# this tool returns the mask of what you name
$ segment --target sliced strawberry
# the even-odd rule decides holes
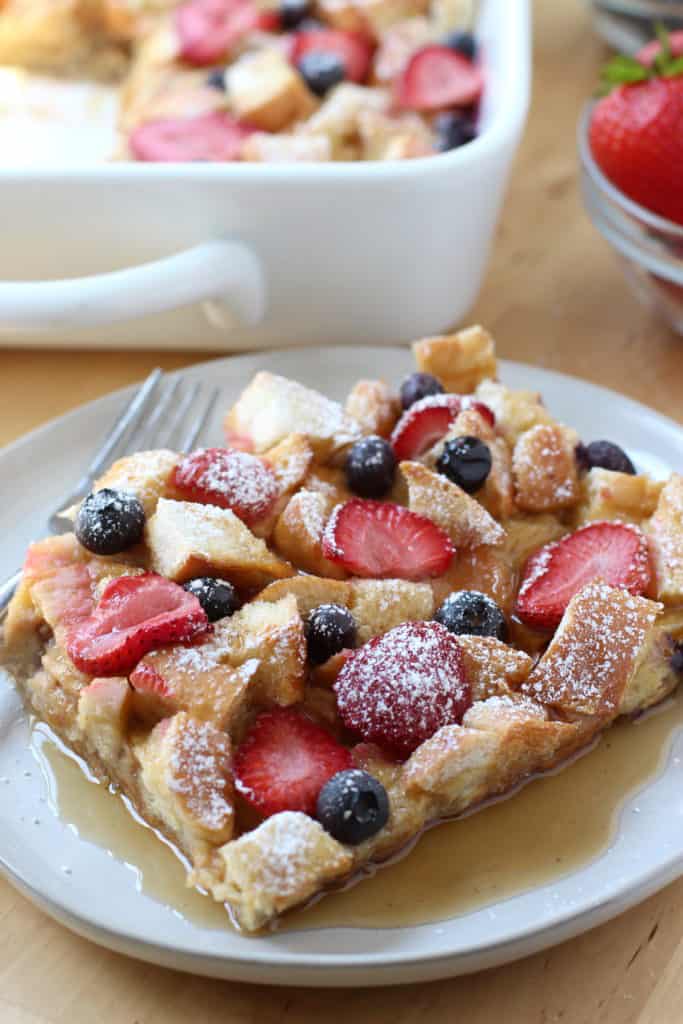
[[[461,106],[468,106],[476,101],[481,94],[484,82],[482,72],[470,60],[446,46],[430,45],[418,51],[411,59],[396,83],[395,94],[397,105],[402,108],[426,112]]]
[[[462,409],[475,411],[488,422],[491,427],[495,427],[496,420],[493,412],[487,404],[474,399],[469,396],[462,396]]]
[[[145,655],[156,647],[175,642],[186,642],[209,627],[208,619],[197,598],[173,582],[155,574],[147,573],[137,576],[121,576],[108,584],[92,614],[70,631],[67,641],[67,653],[78,669],[93,676],[127,675]]]
[[[195,66],[207,66],[218,63],[226,58],[235,44],[248,32],[258,29],[266,31],[275,29],[280,25],[276,12],[261,12],[248,0],[190,0],[176,10],[175,23],[180,45],[180,58]]]
[[[301,713],[291,708],[279,708],[259,714],[235,755],[234,766],[237,787],[248,803],[265,816],[288,810],[314,814],[318,795],[323,785],[336,773],[352,767],[351,751],[341,745],[326,731]]]
[[[515,610],[519,619],[528,626],[541,630],[552,630],[558,626],[570,601],[585,585],[598,578],[612,586],[622,588],[635,595],[644,593],[651,582],[651,569],[647,538],[637,527],[619,522],[600,522],[589,524],[557,542],[545,546],[531,556],[525,565]]]
[[[329,29],[314,29],[296,33],[293,38],[290,51],[290,60],[296,66],[303,56],[312,51],[331,54],[339,58],[344,65],[347,78],[354,82],[363,83],[367,77],[373,53],[373,46],[370,40],[361,33]]]
[[[246,452],[222,448],[210,448],[195,451],[182,460],[175,469],[171,479],[174,487],[187,500],[204,504],[210,504],[230,509],[249,526],[266,517],[271,509],[279,493],[277,481],[271,469],[259,458]]]
[[[456,552],[449,536],[429,519],[396,504],[370,500],[354,499],[344,504],[336,506],[324,529],[322,548],[325,557],[344,566],[350,573],[362,577],[418,580],[443,575]]]
[[[662,42],[658,39],[654,39],[640,49],[636,55],[636,59],[641,63],[649,67],[653,65],[656,58],[661,52],[662,48]],[[672,56],[675,58],[683,56],[683,30],[669,33],[668,38]]]
[[[204,161],[225,162],[239,159],[244,141],[255,130],[222,111],[215,111],[191,117],[158,119],[141,124],[130,134],[129,145],[133,156],[140,161],[151,162],[175,162]]]
[[[443,626],[435,622],[407,622],[366,643],[343,667],[334,685],[339,712],[347,728],[361,736],[364,741],[378,744],[404,758],[443,726],[458,723],[472,702],[471,690],[466,675],[461,647],[456,638]]]
[[[390,440],[398,460],[408,460],[417,458],[427,451],[446,434],[451,424],[457,417],[462,408],[462,400],[460,396],[451,394],[439,394],[426,397],[416,402],[402,415],[392,433]]]

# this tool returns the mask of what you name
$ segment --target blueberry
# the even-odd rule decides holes
[[[356,642],[357,624],[353,616],[345,607],[328,603],[320,605],[311,612],[306,623],[306,631],[309,661],[313,664],[322,664],[330,657],[345,648],[353,648]]]
[[[302,22],[306,19],[310,11],[310,4],[309,0],[281,0],[279,9],[280,25],[283,30],[292,30],[300,27]]]
[[[478,46],[474,36],[470,31],[456,30],[449,34],[444,40],[444,45],[472,61],[476,59],[478,51]]]
[[[226,68],[216,68],[210,72],[205,83],[210,87],[225,92],[227,89],[225,74]]]
[[[433,127],[436,135],[435,148],[440,152],[445,152],[459,147],[472,141],[477,135],[476,128],[472,120],[465,115],[455,112],[446,112],[438,115],[434,120]]]
[[[396,466],[396,459],[392,447],[388,441],[376,435],[372,435],[363,438],[352,446],[347,457],[345,469],[349,486],[357,495],[367,498],[381,498],[392,487]]]
[[[488,446],[478,438],[471,436],[462,436],[446,442],[437,462],[437,470],[468,493],[474,493],[484,484],[490,472],[492,464],[491,452]]]
[[[404,379],[400,387],[400,395],[402,407],[405,411],[417,401],[429,396],[444,393],[444,389],[438,379],[430,374],[421,372],[416,372]]]
[[[637,472],[628,455],[617,445],[604,439],[592,442],[586,446],[579,444],[576,451],[577,460],[581,469],[600,468],[633,475]]]
[[[385,788],[376,778],[361,769],[349,769],[337,773],[326,782],[318,795],[316,815],[323,827],[332,837],[345,844],[356,845],[376,834],[387,822],[389,814],[389,801]]]
[[[671,667],[673,671],[679,674],[683,674],[683,643],[675,643],[671,659]]]
[[[191,580],[184,585],[185,590],[197,597],[210,622],[214,622],[233,614],[239,606],[239,600],[235,589],[231,583],[222,579],[210,577],[199,577]]]
[[[500,608],[489,596],[477,591],[462,591],[452,593],[448,596],[436,612],[433,618],[455,635],[466,634],[485,637],[492,637],[504,642],[508,639],[508,629],[506,620]]]
[[[142,539],[146,518],[143,506],[135,495],[129,492],[105,488],[88,495],[83,502],[77,515],[74,528],[76,536],[83,547],[97,555],[108,555],[120,553],[134,545]]]
[[[343,81],[346,76],[345,66],[339,57],[335,54],[322,51],[312,50],[302,56],[298,63],[298,68],[310,90],[317,96],[322,96],[334,86]]]

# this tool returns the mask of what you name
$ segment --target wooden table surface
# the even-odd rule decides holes
[[[521,962],[467,978],[402,988],[342,992],[254,987],[195,978],[136,962],[90,945],[53,923],[6,884],[0,881],[0,1021],[4,1024],[233,1024],[289,1022],[334,1024],[351,1020],[376,1024],[430,1024],[453,1020],[481,1024],[505,1020],[505,1024],[665,1024],[683,1021],[683,879],[620,918],[584,936]],[[537,0],[534,98],[529,125],[514,176],[488,277],[472,317],[492,329],[502,355],[598,381],[680,418],[680,393],[683,386],[683,343],[654,322],[627,292],[613,257],[587,221],[578,196],[574,134],[577,113],[593,86],[603,50],[592,34],[582,0]],[[198,361],[199,355],[14,352],[0,353],[0,444],[81,402],[140,378],[156,363],[168,369]]]

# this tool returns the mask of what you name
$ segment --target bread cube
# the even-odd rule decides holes
[[[491,696],[502,695],[518,689],[527,678],[533,665],[532,659],[525,653],[492,637],[462,635],[457,638],[462,649],[466,674],[472,689],[473,701],[484,700]]]
[[[505,531],[478,501],[449,480],[418,462],[405,461],[400,464],[401,472],[407,483],[409,496],[409,509],[430,519],[446,532],[457,548],[502,544],[505,537]]]
[[[657,597],[666,604],[680,604],[683,600],[683,476],[674,472],[669,479],[661,492],[657,506],[649,526],[657,584]]]
[[[329,603],[348,606],[351,599],[351,590],[348,582],[304,574],[295,576],[284,580],[275,581],[259,593],[258,601],[279,601],[290,594],[295,598],[300,615],[305,620],[312,611],[322,604]]]
[[[115,766],[122,752],[132,706],[132,691],[126,678],[118,677],[94,679],[88,686],[81,690],[78,703],[77,721],[80,731],[101,760],[105,770]]]
[[[274,135],[267,132],[255,132],[246,139],[241,151],[242,159],[249,162],[314,162],[327,162],[332,160],[332,149],[329,139],[323,136],[306,135],[301,133],[282,133]]]
[[[159,497],[175,497],[175,492],[169,480],[180,458],[177,453],[167,450],[153,450],[133,454],[119,459],[96,481],[93,490],[108,488],[130,492],[139,499],[148,517],[154,514]]]
[[[161,499],[153,517],[147,522],[145,535],[153,570],[173,580],[181,583],[198,576],[211,575],[228,579],[239,588],[260,588],[273,579],[293,575],[292,567],[271,553],[263,541],[255,537],[232,511],[215,506]]]
[[[226,69],[227,94],[231,109],[237,118],[267,132],[280,132],[294,122],[308,117],[316,107],[315,97],[308,89],[302,77],[277,49],[269,49],[259,52],[246,54]]]
[[[520,435],[515,445],[512,461],[516,505],[525,511],[534,512],[554,511],[571,507],[578,502],[580,494],[576,457],[576,437],[556,424],[550,425],[539,424]]]
[[[577,512],[579,526],[596,520],[613,519],[640,524],[654,513],[663,487],[662,482],[653,480],[645,474],[637,475],[615,472],[601,468],[593,468],[586,475],[582,483],[582,499]]]
[[[273,535],[273,542],[278,551],[298,568],[318,576],[325,576],[334,579],[345,579],[347,574],[341,566],[327,559],[322,552],[322,538],[325,525],[333,506],[323,493],[305,489],[296,493],[290,500],[276,524]]]
[[[476,390],[476,398],[488,405],[495,415],[497,428],[512,448],[521,434],[539,424],[555,424],[554,420],[544,405],[540,394],[528,391],[512,390],[497,381],[486,379],[479,384]]]
[[[460,393],[469,393],[474,391],[483,379],[496,377],[497,369],[493,340],[486,330],[478,324],[451,335],[426,338],[416,342],[412,346],[418,370],[432,374],[440,380],[447,392]]]
[[[225,424],[229,442],[232,435],[248,441],[256,453],[261,453],[278,444],[288,435],[294,433],[304,434],[319,460],[325,459],[358,439],[361,435],[358,425],[344,411],[341,405],[298,383],[265,371],[256,374],[226,418]]]
[[[382,33],[373,63],[373,74],[377,84],[392,84],[395,78],[400,75],[412,57],[416,52],[436,39],[433,25],[427,17],[417,16],[402,21],[393,25]]]
[[[389,436],[401,413],[399,398],[383,380],[360,379],[353,387],[346,400],[345,412],[358,423],[363,434],[378,435],[385,438]]]
[[[383,634],[401,623],[409,621],[422,621],[431,619],[434,611],[434,603],[432,589],[429,583],[418,583],[396,579],[381,580],[365,579],[352,579],[350,583],[350,595],[349,607],[358,624],[358,643],[363,644],[373,637]]]

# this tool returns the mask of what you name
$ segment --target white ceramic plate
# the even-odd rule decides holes
[[[17,697],[5,679],[0,681],[0,861],[9,879],[47,912],[77,932],[115,950],[175,968],[230,979],[292,985],[358,985],[414,982],[473,971],[517,958],[571,937],[620,913],[683,873],[683,735],[676,735],[665,770],[624,806],[616,835],[606,851],[589,864],[562,879],[491,906],[434,924],[400,928],[335,928],[282,933],[256,939],[196,925],[136,889],[134,872],[104,849],[84,840],[49,810],[49,780],[41,775],[28,745],[28,726]],[[26,544],[42,530],[41,509],[54,505],[122,404],[122,392],[91,403],[36,431],[0,454],[0,572],[10,573],[19,564]],[[505,364],[502,377],[509,385],[540,390],[558,418],[575,426],[585,438],[608,437],[625,445],[640,467],[660,476],[671,468],[683,470],[683,432],[675,423],[640,405],[587,383],[518,364]],[[225,359],[193,367],[186,375],[224,386],[224,408],[260,367],[287,374],[341,399],[359,376],[383,376],[397,381],[412,368],[408,350],[340,348],[273,353],[267,356]],[[211,428],[215,440],[220,439],[219,414]]]

